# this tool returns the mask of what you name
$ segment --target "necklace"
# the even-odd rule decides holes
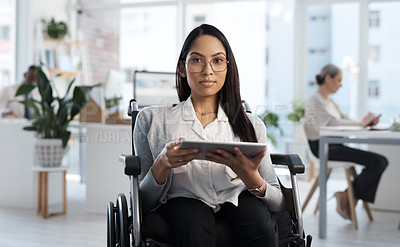
[[[202,112],[194,111],[197,113],[201,115],[202,116],[204,116],[210,114],[215,114],[218,112]]]

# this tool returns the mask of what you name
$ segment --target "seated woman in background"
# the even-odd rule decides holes
[[[377,124],[380,118],[369,112],[361,121],[356,121],[350,118],[341,111],[330,95],[336,93],[341,86],[342,76],[341,70],[336,65],[326,65],[316,77],[316,81],[319,87],[318,89],[307,101],[304,126],[311,150],[317,158],[319,154],[319,130],[321,126],[367,126]],[[378,154],[348,147],[341,144],[329,144],[329,160],[336,161],[349,161],[364,166],[364,168],[357,178],[353,180],[354,192],[354,198],[373,203],[381,176],[388,164],[388,162],[386,158]],[[347,219],[351,219],[347,192],[336,192],[335,196],[337,200],[337,210],[340,215]]]
[[[197,160],[202,154],[196,149],[178,149],[182,138],[194,141],[201,140],[231,142],[267,142],[266,128],[262,121],[254,115],[245,113],[241,102],[238,71],[233,53],[225,36],[216,28],[210,25],[203,24],[192,31],[185,40],[177,65],[176,80],[178,95],[181,102],[175,106],[157,106],[145,108],[138,113],[134,133],[135,152],[141,159],[140,187],[145,218],[149,211],[159,211],[173,232],[176,246],[206,246],[211,247],[217,245],[216,226],[216,218],[221,217],[229,223],[242,246],[278,246],[278,239],[276,223],[270,211],[282,211],[284,206],[283,195],[273,168],[269,153],[266,149],[254,157],[246,157],[237,147],[235,155],[218,148],[216,153],[206,153],[206,160]]]

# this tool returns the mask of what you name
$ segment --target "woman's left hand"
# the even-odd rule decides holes
[[[260,164],[266,153],[267,147],[257,155],[252,157],[248,157],[244,155],[238,147],[234,147],[235,155],[222,149],[217,149],[216,152],[218,153],[207,152],[206,156],[206,160],[207,160],[219,163],[224,164],[231,168],[245,184],[249,188],[260,185],[260,180],[262,179],[258,171]]]

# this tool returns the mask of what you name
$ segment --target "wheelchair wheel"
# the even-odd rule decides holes
[[[116,245],[116,230],[117,230],[115,226],[115,215],[116,209],[113,202],[109,202],[107,206],[107,247],[115,247]]]
[[[118,239],[119,245],[117,246],[122,247],[129,247],[130,241],[128,222],[128,212],[127,203],[125,195],[121,193],[121,194],[118,195],[117,203],[118,211],[117,224],[118,222],[117,229],[118,231],[119,229],[119,237]]]

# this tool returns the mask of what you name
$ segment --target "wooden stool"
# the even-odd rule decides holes
[[[66,214],[67,201],[66,194],[66,173],[69,168],[65,166],[55,167],[47,167],[35,166],[31,169],[38,172],[38,200],[37,213],[42,214],[43,218],[47,218],[51,216],[62,215]],[[53,172],[63,172],[63,202],[62,211],[53,213],[48,213],[48,173]]]

